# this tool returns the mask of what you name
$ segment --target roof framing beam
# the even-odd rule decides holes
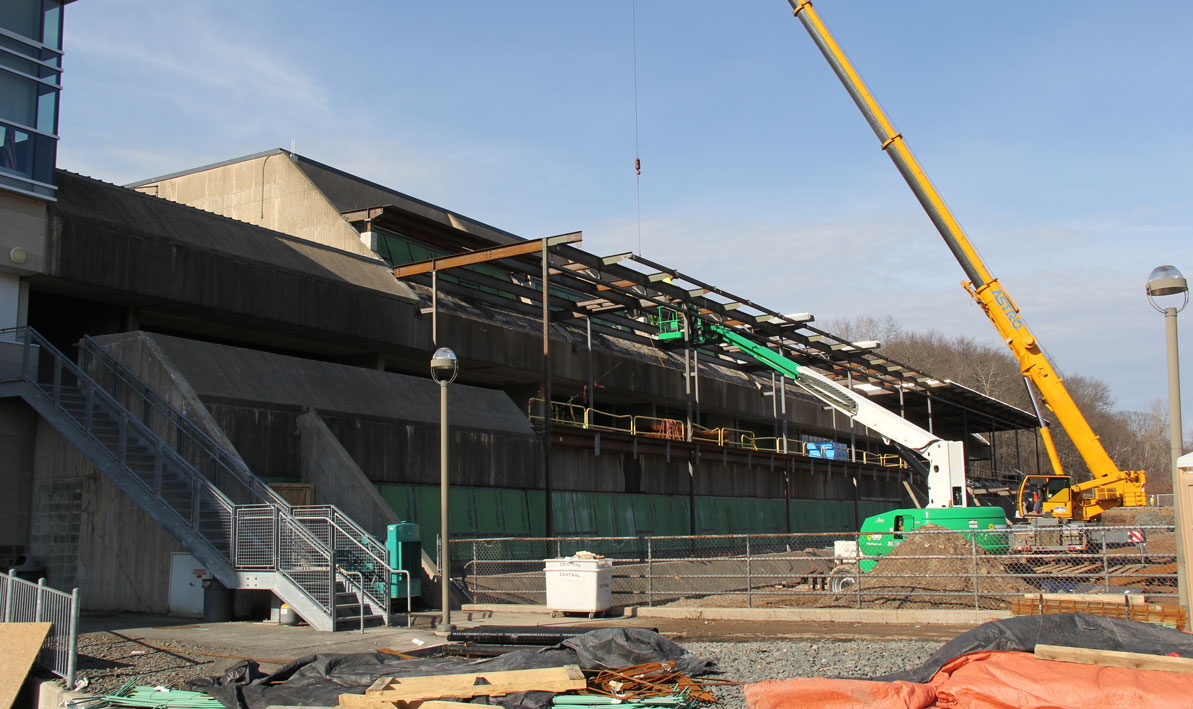
[[[475,264],[506,258],[540,252],[545,248],[565,244],[582,242],[582,232],[573,232],[565,234],[504,246],[484,249],[395,267],[393,271],[396,278],[400,278]]]

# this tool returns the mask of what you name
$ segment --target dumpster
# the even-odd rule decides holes
[[[590,618],[599,613],[603,613],[611,607],[611,594],[612,562],[603,558],[589,558],[586,554],[570,557],[545,560],[546,604],[554,616],[564,613],[586,613]]]

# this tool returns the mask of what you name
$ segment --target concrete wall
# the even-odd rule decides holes
[[[141,184],[136,187],[138,191],[354,253],[376,258],[375,254],[361,242],[358,234],[284,152],[270,154],[179,176]]]
[[[34,495],[30,552],[48,566],[47,582],[56,588],[67,589],[78,586],[84,609],[108,611],[131,610],[164,614],[168,609],[168,584],[171,553],[184,550],[171,536],[45,421],[39,420],[36,435],[34,471]]]
[[[45,201],[27,199],[4,191],[0,196],[0,270],[21,275],[28,275],[44,272],[46,263],[47,208]],[[24,251],[24,261],[20,262],[13,258],[12,249],[18,247]]]
[[[380,539],[385,539],[388,525],[399,523],[398,517],[314,410],[306,410],[297,419],[301,453],[301,479],[315,485],[315,504],[333,504],[369,532]]]
[[[32,477],[35,437],[38,415],[20,399],[0,399],[0,462],[0,490],[4,491],[0,498],[0,569],[7,570],[15,558],[27,551],[29,543],[33,481]]]
[[[167,353],[163,351],[154,338],[141,331],[96,337],[96,341],[147,385],[227,450],[235,455],[237,451],[205,406],[186,378],[178,369]]]

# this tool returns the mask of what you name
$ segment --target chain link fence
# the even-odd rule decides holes
[[[1035,594],[1128,594],[1161,602],[1176,598],[1175,538],[1172,526],[1099,527],[1044,526],[1031,533],[1018,530],[984,530],[974,533],[936,529],[867,534],[860,533],[649,537],[499,538],[452,541],[453,564],[475,603],[546,604],[544,561],[588,552],[612,561],[612,602],[614,606],[645,605],[768,608],[957,608],[1004,610]],[[885,556],[876,549],[894,546]]]

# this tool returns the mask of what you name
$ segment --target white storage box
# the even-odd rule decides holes
[[[612,563],[606,559],[572,558],[545,559],[546,606],[554,612],[583,612],[591,615],[608,610],[611,606],[611,589]]]

